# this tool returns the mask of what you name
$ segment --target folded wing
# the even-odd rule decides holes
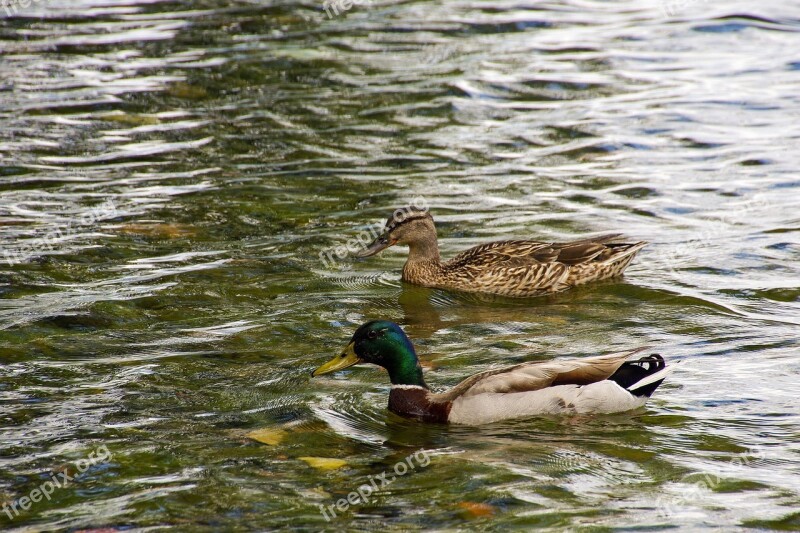
[[[640,348],[634,350],[587,358],[525,363],[507,368],[492,370],[477,374],[463,381],[445,393],[435,395],[434,401],[453,401],[458,398],[488,393],[510,393],[534,391],[557,385],[587,385],[605,380],[612,376],[627,359],[647,348]]]

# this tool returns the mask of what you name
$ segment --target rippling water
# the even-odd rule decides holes
[[[800,178],[800,7],[796,2],[711,0],[512,2],[362,2],[329,17],[320,2],[103,0],[10,2],[0,12],[0,503],[12,505],[60,472],[72,473],[103,445],[110,453],[45,500],[0,515],[3,529],[176,528],[187,530],[499,528],[602,529],[800,529],[800,358]],[[358,323],[377,316],[399,321],[416,342],[431,384],[442,388],[494,365],[651,345],[671,360],[685,360],[644,411],[609,417],[516,421],[475,428],[423,426],[386,413],[387,380],[369,367],[309,382],[308,372],[345,343]],[[619,230],[649,242],[624,279],[528,301],[476,298],[402,285],[403,251],[327,266],[319,258],[417,196],[425,199],[436,217],[445,256],[482,241],[516,236],[555,239]],[[410,455],[424,451],[431,460],[328,523],[319,511]],[[269,445],[246,438],[253,429],[267,432]],[[343,458],[344,467],[307,458]]]

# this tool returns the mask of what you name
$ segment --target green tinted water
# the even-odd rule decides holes
[[[8,530],[177,528],[185,531],[292,529],[308,530],[525,529],[800,529],[799,365],[800,287],[798,36],[800,9],[788,2],[561,2],[557,3],[377,2],[358,4],[329,19],[320,3],[52,1],[0,14],[0,486],[0,501],[12,506],[62,472],[76,479],[0,522]],[[398,321],[415,341],[431,385],[440,389],[495,365],[652,346],[670,360],[685,360],[643,412],[612,416],[516,421],[476,428],[424,426],[387,413],[388,380],[379,370],[365,367],[310,381],[309,372],[343,347],[357,325],[375,317]],[[367,260],[320,260],[418,196],[432,208],[445,257],[486,240],[520,237],[560,240],[595,232],[622,231],[650,243],[622,280],[528,301],[456,295],[401,284],[402,249]],[[408,458],[416,467],[328,522],[320,512]],[[245,436],[259,429],[263,444]]]

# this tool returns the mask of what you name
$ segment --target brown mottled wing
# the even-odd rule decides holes
[[[594,242],[580,242],[576,243],[568,243],[553,245],[553,249],[557,253],[556,261],[569,265],[575,265],[592,261],[600,255],[606,250],[606,246],[602,244]]]
[[[558,255],[549,243],[521,240],[491,242],[471,248],[462,252],[446,263],[447,267],[460,268],[466,265],[475,265],[481,267],[501,264],[508,267],[515,267],[528,265],[532,263],[542,263],[554,261]]]
[[[612,234],[592,238],[564,243],[546,243],[534,241],[522,240],[501,241],[489,243],[471,248],[459,254],[444,265],[451,268],[462,268],[467,265],[474,265],[478,267],[495,266],[503,266],[507,268],[527,266],[533,264],[543,264],[557,262],[569,265],[579,264],[591,261],[609,251],[607,244],[621,236],[618,234]]]
[[[621,234],[609,234],[591,238],[564,243],[555,243],[551,245],[557,256],[555,260],[561,263],[566,264],[571,266],[583,264],[595,261],[602,261],[607,259],[614,255],[616,246],[629,246],[618,243],[612,243],[621,237]]]
[[[567,276],[567,268],[562,264],[555,262],[559,253],[548,243],[521,241],[502,241],[485,244],[464,251],[443,265],[444,277],[452,279],[456,275],[461,283],[473,283],[498,294],[517,292],[523,287],[532,294],[553,289]]]
[[[452,401],[459,397],[487,393],[510,393],[534,391],[556,385],[573,384],[585,385],[608,379],[630,357],[647,348],[640,348],[623,352],[581,359],[569,359],[553,361],[525,363],[511,367],[483,372],[466,379],[445,393],[437,394],[433,399],[438,402]]]

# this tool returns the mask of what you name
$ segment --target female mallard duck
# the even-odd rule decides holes
[[[641,349],[582,359],[569,359],[547,362],[531,362],[472,375],[445,393],[431,393],[423,378],[422,371],[412,343],[397,324],[387,321],[371,321],[358,328],[344,351],[312,373],[313,377],[344,369],[359,363],[372,363],[383,367],[388,371],[392,386],[389,396],[388,410],[402,416],[427,421],[474,425],[508,419],[540,415],[606,413],[622,412],[641,407],[674,367],[667,367],[662,357],[656,354],[629,361]]]
[[[402,272],[402,279],[410,283],[434,288],[487,293],[515,297],[527,297],[564,290],[584,283],[611,278],[621,274],[646,242],[628,243],[618,242],[619,233],[564,243],[546,243],[528,240],[514,240],[493,242],[470,248],[442,264],[440,257],[434,220],[427,211],[409,207],[397,210],[395,215],[389,218],[381,235],[357,256],[368,257],[396,244],[408,244],[409,255]]]

